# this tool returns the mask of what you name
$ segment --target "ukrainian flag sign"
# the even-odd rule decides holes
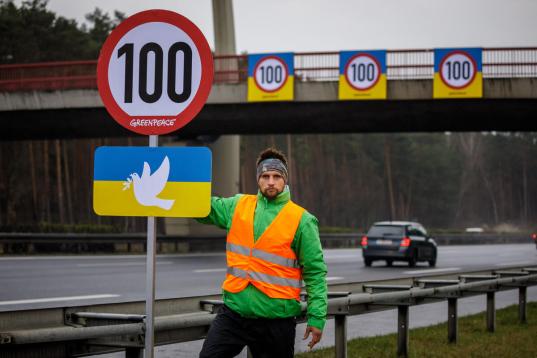
[[[481,98],[483,95],[482,70],[482,48],[462,48],[460,49],[435,49],[434,54],[434,71],[433,98]]]
[[[277,101],[285,101],[294,99],[294,57],[293,53],[275,53],[273,54],[254,54],[248,56],[248,102]]]
[[[387,99],[386,63],[386,50],[380,50],[378,51],[344,51],[340,52],[339,84],[339,100],[354,100]]]
[[[210,211],[211,181],[211,172],[212,156],[210,150],[205,147],[110,147],[104,146],[96,149],[94,160],[94,188],[93,199],[95,212],[99,215],[122,216],[188,217],[206,217]]]

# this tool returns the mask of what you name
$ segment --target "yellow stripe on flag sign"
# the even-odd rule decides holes
[[[172,198],[175,200],[172,207],[168,211],[157,206],[144,206],[138,203],[134,195],[134,190],[123,190],[124,186],[124,182],[120,181],[94,181],[94,207],[97,215],[125,216],[144,216],[167,217],[204,217],[208,215],[210,211],[210,200],[201,200],[199,198],[210,197],[211,193],[211,182],[167,182],[163,190],[158,196],[162,198]]]

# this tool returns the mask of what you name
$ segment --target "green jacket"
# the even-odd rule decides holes
[[[302,268],[303,279],[308,296],[307,325],[323,330],[325,324],[327,309],[327,294],[326,277],[327,269],[324,259],[318,231],[318,220],[306,210],[301,219],[291,246],[298,258],[299,263]],[[301,308],[300,303],[293,299],[278,299],[269,297],[250,284],[241,292],[233,293],[223,290],[223,298],[226,305],[244,317],[251,318],[283,318],[301,315]],[[258,239],[283,207],[290,199],[290,193],[287,186],[286,189],[273,200],[267,200],[262,194],[258,193],[258,202],[255,210],[254,223],[254,242]],[[227,198],[212,197],[210,215],[197,221],[208,224],[213,224],[229,232],[231,226],[235,208],[242,194],[238,194],[233,197]]]

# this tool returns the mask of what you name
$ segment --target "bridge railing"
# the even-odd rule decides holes
[[[537,77],[537,48],[512,48],[508,49],[497,48],[483,49],[483,78],[518,78]]]
[[[18,64],[0,65],[0,91],[8,92],[17,91],[40,90],[96,89],[96,59],[87,61],[71,61],[25,64]],[[537,48],[484,48],[482,68],[484,78],[514,78],[537,77]],[[399,80],[432,79],[434,74],[434,51],[430,49],[410,49],[406,50],[387,50],[387,80]],[[337,81],[339,77],[339,52],[302,52],[294,54],[295,80],[300,81]],[[214,56],[215,77],[213,83],[225,83],[234,84],[246,82],[248,75],[247,55]]]
[[[9,92],[13,91],[36,90],[57,90],[80,89],[90,89],[97,88],[96,77],[96,69],[97,61],[92,60],[86,61],[69,61],[40,63],[0,65],[0,91],[4,91]]]
[[[335,355],[339,358],[347,357],[347,316],[363,314],[389,309],[397,309],[397,356],[408,356],[409,334],[409,306],[442,301],[448,301],[447,323],[447,342],[456,343],[458,339],[458,299],[467,297],[486,294],[486,330],[493,333],[496,329],[496,315],[495,294],[500,291],[519,289],[519,322],[524,325],[527,321],[527,287],[537,285],[537,267],[504,271],[489,271],[460,275],[456,279],[434,278],[430,277],[415,279],[408,284],[377,284],[357,283],[360,293],[341,291],[329,293],[328,315],[335,320]],[[46,310],[40,315],[54,322],[54,326],[45,326],[36,321],[38,310],[0,313],[0,351],[4,353],[3,357],[34,357],[38,351],[40,358],[66,356],[65,351],[77,356],[105,353],[91,348],[114,347],[125,350],[127,358],[140,356],[143,349],[144,316],[140,314],[141,304],[101,305],[101,312],[95,312],[93,307],[76,307]],[[157,301],[160,313],[155,320],[156,344],[168,344],[203,339],[214,316],[215,308],[223,303],[214,296],[207,296]],[[188,313],[177,313],[178,308],[189,309]],[[31,327],[20,328],[20,324],[27,324]],[[306,310],[306,303],[302,301],[302,310]],[[347,291],[354,284],[345,284]],[[130,311],[117,314],[120,309]]]

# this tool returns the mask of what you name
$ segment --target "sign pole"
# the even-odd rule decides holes
[[[120,125],[136,133],[149,136],[149,147],[158,147],[158,136],[176,131],[190,122],[201,110],[208,98],[213,80],[213,63],[211,50],[201,30],[184,16],[171,11],[154,9],[140,12],[124,20],[110,33],[101,49],[97,66],[97,84],[101,98],[108,112]],[[170,217],[202,217],[207,215],[204,210],[184,211],[172,210],[175,200],[158,198],[159,193],[154,191],[161,185],[139,185],[157,173],[154,179],[159,183],[169,176],[170,166],[169,157],[165,156],[159,169],[155,170],[157,163],[152,162],[153,174],[148,162],[144,161],[142,174],[132,172],[130,168],[121,173],[128,176],[123,191],[133,187],[135,204],[129,201],[129,213],[149,214],[147,224],[146,290],[145,345],[145,358],[152,358],[154,354],[155,261],[156,257],[156,215]],[[201,182],[189,182],[189,187],[196,187],[200,193],[210,187],[209,177],[200,173]],[[112,210],[110,205],[97,206],[99,215],[135,216]],[[147,58],[149,52],[162,59],[162,53],[168,54],[168,65],[164,66],[165,61],[156,61],[148,67]],[[154,77],[153,92],[147,85],[148,76]],[[177,61],[179,52],[184,60],[181,66]],[[104,199],[111,194],[107,191],[99,200]],[[148,207],[153,209],[148,213],[144,210]],[[129,166],[134,158],[128,157]],[[99,182],[99,188],[107,185]],[[210,211],[210,198],[207,202]],[[104,148],[100,153],[108,152]],[[162,91],[163,86],[168,90]]]
[[[147,223],[147,243],[146,266],[146,308],[145,331],[145,358],[153,358],[154,346],[154,312],[155,290],[155,272],[156,244],[156,217],[150,216],[149,215]],[[149,147],[158,147],[158,135],[149,135]]]

